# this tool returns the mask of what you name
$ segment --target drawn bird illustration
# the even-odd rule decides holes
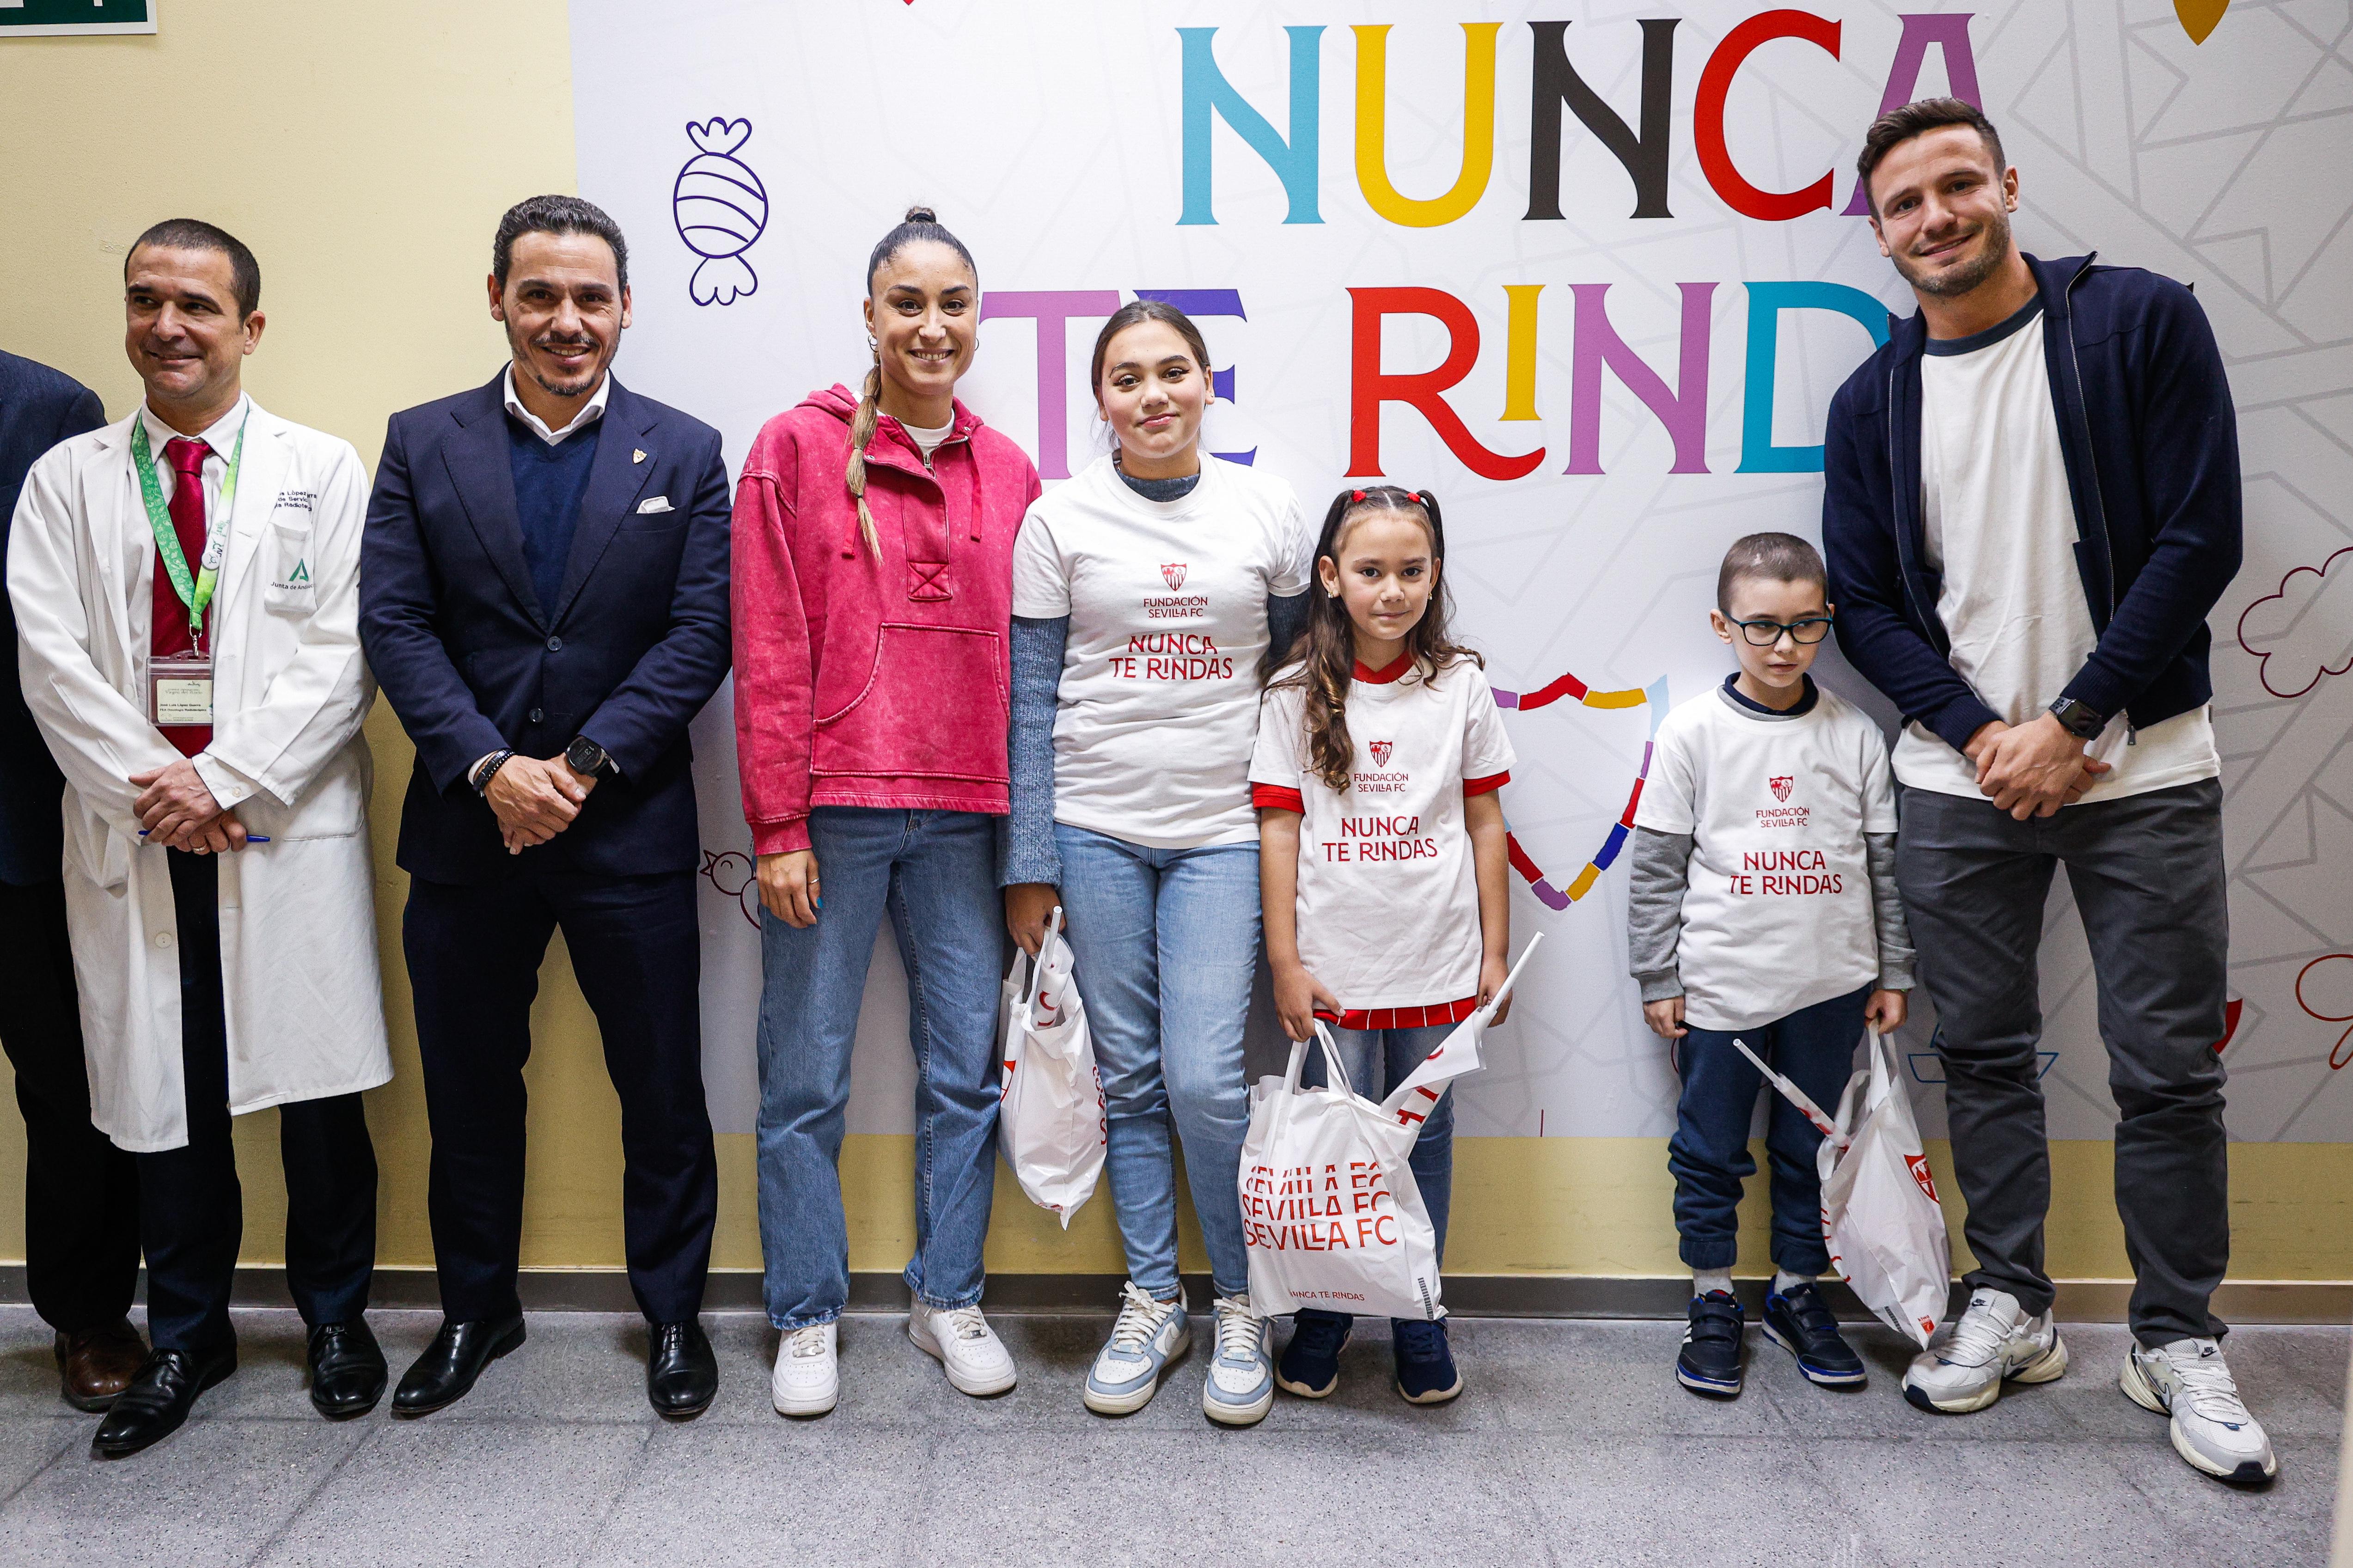
[[[739,851],[716,852],[706,850],[700,874],[711,882],[717,892],[737,900],[745,919],[756,928],[758,924],[759,896],[755,865],[752,858]]]
[[[742,256],[763,234],[768,216],[767,194],[756,173],[735,155],[754,130],[751,121],[715,117],[706,122],[688,122],[684,129],[699,153],[681,168],[673,190],[673,215],[678,230],[688,247],[702,258],[690,279],[690,297],[699,305],[726,305],[756,290],[757,276]]]

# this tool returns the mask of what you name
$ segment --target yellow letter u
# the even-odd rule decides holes
[[[1356,155],[1358,185],[1374,211],[1390,222],[1408,226],[1438,226],[1467,215],[1484,193],[1493,167],[1496,40],[1501,23],[1465,23],[1463,148],[1461,170],[1454,185],[1441,196],[1427,200],[1404,197],[1390,184],[1386,166],[1386,25],[1354,26],[1358,43]]]

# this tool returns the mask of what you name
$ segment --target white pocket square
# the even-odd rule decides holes
[[[649,499],[641,503],[636,510],[638,514],[650,514],[670,512],[673,509],[666,495]]]

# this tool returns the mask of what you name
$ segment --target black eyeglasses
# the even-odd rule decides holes
[[[1752,646],[1769,647],[1777,644],[1785,631],[1799,645],[1811,645],[1822,641],[1831,627],[1831,616],[1826,616],[1818,617],[1806,617],[1788,624],[1766,618],[1735,622],[1742,630],[1746,641]]]

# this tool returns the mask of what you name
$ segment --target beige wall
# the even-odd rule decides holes
[[[160,37],[0,41],[0,287],[6,348],[62,368],[101,392],[113,416],[129,412],[139,391],[120,348],[119,268],[129,239],[161,216],[202,216],[241,236],[261,257],[269,325],[248,385],[274,412],[350,437],[372,463],[390,412],[488,378],[503,351],[482,304],[489,238],[500,212],[521,195],[574,186],[566,11],[560,0],[417,0],[365,7],[268,0],[185,0],[165,8]],[[1467,1140],[1461,1148],[1450,1265],[1462,1272],[1676,1273],[1662,1140]],[[544,980],[531,1079],[533,1140],[524,1258],[536,1267],[619,1265],[617,1104],[602,1071],[596,1035],[558,946]],[[426,1130],[397,929],[404,880],[391,863],[392,833],[411,751],[382,706],[369,722],[381,783],[375,811],[380,930],[397,1077],[368,1100],[383,1170],[382,1257],[391,1265],[431,1262],[424,1215]],[[2232,1151],[2237,1278],[2353,1279],[2352,1149],[2336,1145],[2240,1145]],[[2050,1265],[2061,1278],[2117,1278],[2128,1272],[2109,1192],[2107,1144],[2059,1145]],[[897,1269],[911,1242],[912,1138],[851,1138],[844,1161],[856,1268]],[[997,1272],[1118,1269],[1107,1198],[1090,1205],[1065,1236],[1002,1179],[988,1263]],[[283,1199],[273,1155],[274,1119],[265,1112],[240,1123],[253,1261],[276,1260]],[[721,1268],[757,1268],[749,1137],[722,1138]],[[0,1112],[0,1258],[22,1258],[21,1124]],[[1762,1191],[1747,1205],[1743,1263],[1765,1268]],[[1198,1238],[1187,1230],[1187,1266],[1198,1268]]]

